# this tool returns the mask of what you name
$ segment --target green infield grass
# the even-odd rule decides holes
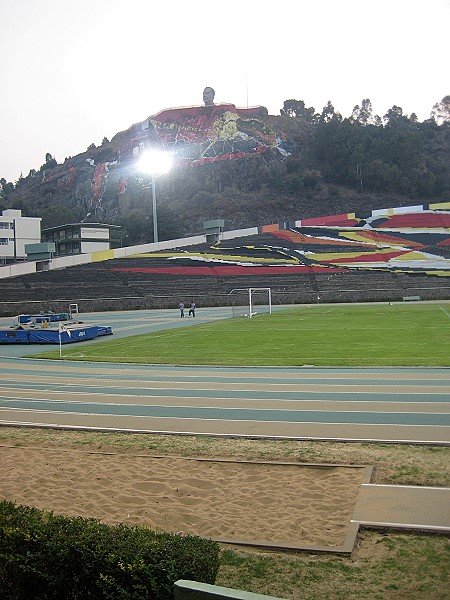
[[[450,307],[448,302],[411,304],[317,305],[276,310],[271,314],[257,314],[251,319],[243,317],[225,319],[221,321],[117,339],[111,338],[92,343],[80,343],[62,346],[62,358],[71,360],[176,365],[261,366],[450,366]],[[59,350],[32,356],[60,359]]]

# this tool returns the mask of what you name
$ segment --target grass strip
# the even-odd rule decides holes
[[[359,366],[363,367],[416,366],[450,366],[450,318],[439,304],[398,305],[380,304],[376,305],[342,305],[310,306],[276,311],[271,315],[265,314],[257,315],[250,319],[241,317],[186,328],[174,329],[119,339],[102,339],[101,343],[64,345],[62,359],[86,361],[153,364],[240,366]],[[33,355],[33,358],[60,359],[58,350]]]

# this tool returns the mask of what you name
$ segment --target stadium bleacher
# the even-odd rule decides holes
[[[178,301],[195,299],[198,306],[222,306],[228,304],[228,294],[235,288],[271,287],[273,304],[292,304],[334,302],[400,301],[405,297],[419,297],[423,300],[450,299],[450,240],[447,211],[440,210],[439,219],[428,211],[409,217],[403,214],[395,218],[373,218],[371,228],[368,219],[359,222],[354,215],[342,215],[323,223],[316,220],[298,223],[293,228],[283,224],[261,227],[258,234],[234,238],[229,240],[150,253],[143,253],[65,268],[38,272],[1,280],[0,314],[7,315],[50,310],[57,312],[66,310],[69,303],[78,303],[81,312],[105,310],[142,309],[178,307]],[[389,223],[406,227],[400,230],[388,230]],[[444,223],[444,228],[436,229],[436,223]],[[354,227],[361,222],[364,227]]]

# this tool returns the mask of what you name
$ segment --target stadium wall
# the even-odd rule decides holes
[[[46,270],[61,269],[116,258],[121,258],[141,253],[154,252],[201,244],[206,242],[206,235],[200,235],[191,237],[126,247],[69,256],[60,257],[47,261]],[[18,263],[0,267],[0,279],[8,278],[37,272],[39,270],[37,261],[29,261],[31,262]],[[224,240],[258,234],[258,227],[236,230],[221,233]]]

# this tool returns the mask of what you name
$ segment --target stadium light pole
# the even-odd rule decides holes
[[[158,236],[157,209],[156,202],[156,192],[155,179],[160,176],[166,173],[171,169],[173,162],[173,158],[169,153],[155,150],[148,150],[143,153],[139,159],[139,170],[151,175],[152,181],[152,205],[153,227],[153,240],[155,243],[159,241]]]

